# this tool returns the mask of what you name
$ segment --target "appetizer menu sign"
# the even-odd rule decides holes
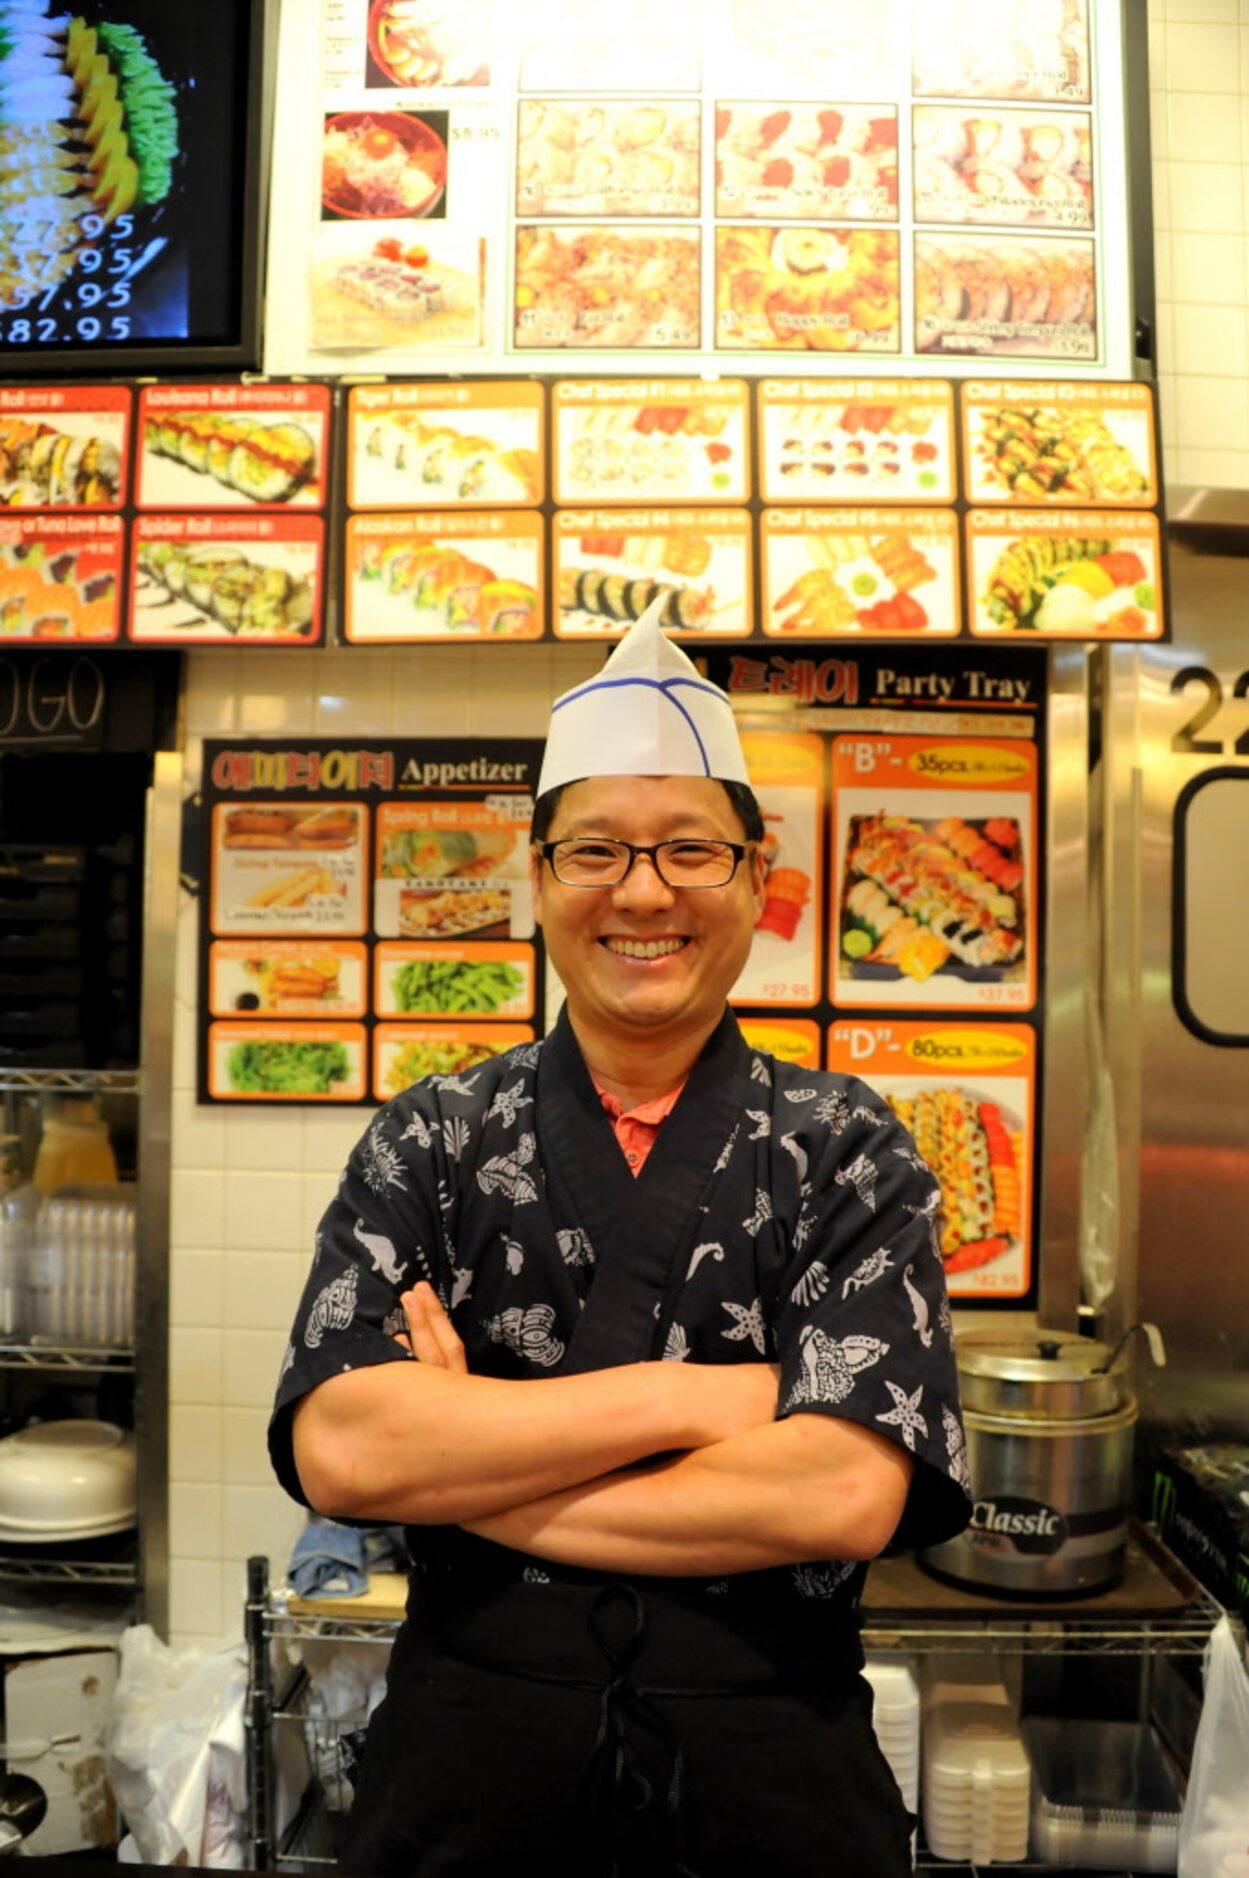
[[[765,820],[765,904],[750,960],[732,996],[748,1035],[786,1059],[860,1075],[896,1108],[942,1183],[947,1213],[934,1229],[954,1297],[1020,1302],[1034,1297],[1044,921],[1045,655],[1039,651],[966,648],[938,659],[913,648],[887,646],[834,657],[816,651],[722,651],[709,656],[709,674],[728,689],[743,718],[743,741]]]
[[[618,637],[656,600],[675,639],[905,640],[1003,635],[1118,640],[1166,635],[1155,405],[1151,388],[1138,384],[767,377],[752,385],[742,378],[446,379],[358,386],[348,389],[343,621],[349,643]]]
[[[205,742],[204,857],[201,932],[199,1093],[201,1101],[383,1102],[421,1075],[456,1072],[542,1032],[544,978],[527,874],[527,834],[541,747],[535,743],[402,742],[265,744]]]
[[[363,351],[391,369],[438,355],[513,370],[556,367],[570,353],[608,355],[627,372],[704,363],[773,370],[777,354],[799,355],[804,372],[844,375],[872,371],[1077,366],[1094,375],[1126,375],[1132,362],[1119,0],[931,10],[891,4],[854,9],[794,0],[780,13],[765,0],[652,0],[627,8],[510,7],[498,0],[429,9],[404,0],[323,0],[283,18],[271,256],[270,370],[350,369]]]

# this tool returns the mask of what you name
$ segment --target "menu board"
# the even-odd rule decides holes
[[[676,639],[912,640],[1026,633],[1037,638],[1133,639],[1165,637],[1156,407],[1146,384],[802,378],[651,377],[412,380],[352,387],[347,393],[345,485],[350,509],[342,551],[344,635],[350,643],[618,637],[656,601],[664,628]],[[1096,513],[1066,506],[1085,496]]]
[[[1028,1295],[1034,1271],[1036,1156],[1036,1043],[1033,1029],[1020,1023],[966,1026],[928,1021],[835,1023],[829,1032],[827,1068],[862,1078],[883,1097],[911,1134],[942,1188],[943,1216],[932,1228],[952,1300],[1014,1300]]]
[[[870,649],[726,649],[708,655],[709,675],[730,692],[764,817],[765,902],[751,957],[731,997],[748,1038],[788,1060],[860,1076],[897,1111],[943,1186],[946,1216],[933,1229],[952,1295],[1019,1306],[1035,1299],[1043,988],[1046,661],[1042,649],[973,647],[937,658],[917,647],[883,645]]]
[[[344,370],[369,351],[383,370],[449,355],[490,368],[560,370],[569,353],[609,355],[614,370],[775,368],[776,353],[800,354],[804,373],[979,370],[1000,360],[1125,377],[1132,365],[1120,0],[960,7],[958,19],[898,1],[854,10],[792,0],[783,17],[763,0],[633,4],[620,19],[598,9],[508,8],[501,0],[415,11],[407,0],[321,0],[282,19],[268,369]]]
[[[527,834],[541,747],[536,743],[400,742],[235,744],[209,741],[204,751],[199,1088],[201,1101],[383,1102],[421,1075],[461,1073],[486,1057],[543,1033],[544,975],[528,880]]]

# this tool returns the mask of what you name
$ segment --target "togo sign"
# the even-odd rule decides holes
[[[102,671],[92,659],[81,656],[68,661],[62,658],[40,657],[33,659],[0,658],[0,745],[99,747],[103,741],[106,689]]]

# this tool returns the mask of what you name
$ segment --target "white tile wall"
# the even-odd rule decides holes
[[[214,1642],[241,1635],[246,1556],[265,1551],[279,1574],[302,1518],[272,1482],[263,1446],[268,1404],[316,1225],[367,1112],[221,1113],[194,1104],[196,904],[184,895],[179,933],[174,1082],[170,1380],[171,1628],[175,1642]],[[1249,0],[1152,0],[1150,30],[1161,415],[1169,480],[1249,487]],[[188,775],[198,780],[202,736],[288,731],[308,735],[541,735],[549,698],[598,667],[597,648],[551,647],[285,653],[200,652],[190,656],[187,699]]]
[[[1151,123],[1153,142],[1160,372],[1164,445],[1168,477],[1171,482],[1249,488],[1249,0],[1150,0]]]

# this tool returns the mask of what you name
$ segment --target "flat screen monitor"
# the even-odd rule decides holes
[[[0,376],[248,366],[257,362],[260,187],[265,59],[271,24],[264,0],[0,0]]]

